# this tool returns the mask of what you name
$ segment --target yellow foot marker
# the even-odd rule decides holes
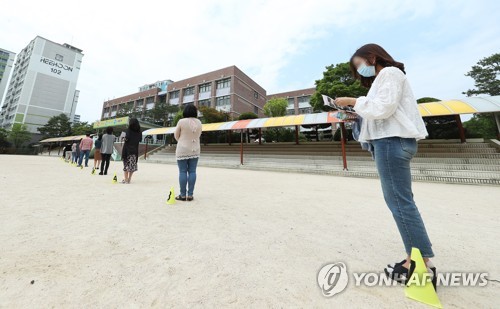
[[[176,203],[174,189],[175,188],[171,187],[168,198],[166,202],[166,204],[171,205]]]
[[[405,293],[406,297],[410,298],[417,301],[433,306],[437,308],[443,308],[441,303],[438,297],[431,281],[431,274],[428,273],[427,269],[420,252],[419,248],[412,248],[411,254],[411,258],[415,263],[415,269],[412,275],[409,279],[407,284],[405,288]]]
[[[115,184],[118,182],[116,173],[115,172],[112,180],[112,183]]]

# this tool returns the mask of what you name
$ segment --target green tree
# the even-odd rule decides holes
[[[203,106],[199,109],[202,114],[203,114],[202,118],[202,122],[205,123],[211,123],[224,122],[229,120],[229,116],[227,112],[219,111],[214,108]]]
[[[31,134],[27,129],[26,125],[17,123],[15,123],[12,128],[8,135],[8,140],[13,144],[16,149],[21,147],[24,143],[30,141],[31,139]]]
[[[254,114],[256,113],[250,112],[246,112],[239,115],[238,120],[241,120],[254,119],[258,118],[258,115]]]
[[[471,119],[463,123],[464,128],[466,128],[469,135],[474,136],[481,137],[486,139],[490,139],[497,138],[498,131],[495,118],[493,113],[482,113],[480,114],[474,114]]]
[[[43,136],[47,138],[54,137],[62,137],[67,136],[71,134],[71,125],[70,120],[67,115],[62,113],[62,114],[55,116],[51,117],[48,121],[44,126],[38,128],[38,130]]]
[[[463,93],[469,96],[477,95],[482,94],[487,94],[493,96],[500,95],[500,53],[496,53],[488,57],[481,59],[477,64],[472,67],[471,71],[465,74],[465,75],[470,77],[474,79],[475,83],[475,89],[470,89]]]
[[[177,126],[177,123],[183,118],[183,114],[182,110],[179,110],[175,115],[173,121],[173,126]]]
[[[484,94],[493,96],[500,95],[500,53],[497,53],[482,59],[467,73],[465,75],[474,79],[476,89],[470,89],[463,93],[469,96]],[[482,113],[480,114],[474,114],[470,120],[464,123],[464,127],[467,129],[469,134],[481,136],[484,138],[496,138],[499,134],[495,119],[493,113]]]
[[[8,136],[9,132],[5,129],[4,128],[0,128],[0,148],[5,148],[10,146],[10,144],[8,140]]]
[[[315,81],[316,91],[311,98],[310,103],[314,111],[326,111],[330,109],[324,106],[323,100],[321,96],[323,94],[333,98],[338,97],[357,97],[366,95],[368,90],[362,86],[359,81],[352,76],[348,62],[327,66],[325,71],[323,73],[323,78]]]
[[[171,114],[176,114],[179,110],[179,106],[167,104],[166,102],[160,102],[155,104],[155,105],[152,109],[145,112],[145,116],[146,120],[150,122],[155,124],[164,126],[164,127],[168,125],[168,121]]]
[[[264,110],[264,114],[268,116],[269,117],[276,117],[285,116],[286,114],[286,110],[288,105],[288,101],[286,99],[282,98],[272,98],[265,104],[263,110]]]
[[[417,102],[418,104],[423,103],[437,102],[442,100],[431,97],[423,97],[419,99],[417,99]]]
[[[71,135],[83,135],[93,131],[93,126],[87,122],[76,122],[71,124]]]

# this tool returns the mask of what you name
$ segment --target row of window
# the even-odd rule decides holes
[[[227,78],[222,80],[216,81],[216,89],[221,89],[230,88],[230,84],[231,80],[230,78]],[[210,92],[211,90],[211,83],[206,83],[198,86],[198,92],[201,93]],[[183,89],[183,93],[185,96],[194,95],[195,91],[195,87],[191,86]],[[180,94],[180,90],[176,90],[171,92],[170,93],[170,99],[174,99],[178,98]]]

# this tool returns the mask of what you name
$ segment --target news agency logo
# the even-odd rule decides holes
[[[344,291],[347,286],[349,280],[349,276],[346,265],[342,262],[328,263],[318,271],[317,278],[318,285],[325,297],[331,297]],[[476,286],[483,287],[488,284],[488,273],[482,272],[457,272],[439,273],[438,271],[436,280],[438,286],[456,287],[457,286]],[[354,286],[366,286],[370,287],[379,286],[405,286],[405,284],[392,280],[383,273],[369,272],[353,272],[352,277],[354,280]],[[408,285],[422,286],[426,284],[430,284],[432,280],[432,274],[425,273],[420,276],[414,275],[408,280]]]
[[[322,291],[322,294],[326,297],[331,297],[343,291],[346,287],[348,283],[348,279],[347,268],[345,264],[341,262],[336,263],[328,264],[322,267],[318,273],[317,278],[318,284]]]

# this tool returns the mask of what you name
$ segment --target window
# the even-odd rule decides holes
[[[217,89],[230,88],[230,83],[231,79],[229,78],[225,78],[227,79],[220,80],[216,82],[216,87]]]
[[[229,106],[230,104],[230,96],[225,96],[221,97],[217,97],[216,100],[216,104],[215,102],[216,107],[225,106]]]
[[[312,113],[312,107],[308,107],[306,108],[300,108],[299,110],[299,114],[308,114]]]
[[[288,98],[287,101],[288,99],[288,103],[289,107],[290,105],[293,106],[295,105],[295,101],[294,98]]]
[[[59,54],[56,54],[55,59],[57,61],[63,61],[63,56]]]
[[[188,87],[190,88],[185,88],[183,92],[184,96],[193,95],[194,93],[194,87]]]
[[[211,90],[211,84],[209,83],[205,83],[207,84],[203,84],[199,86],[199,93],[210,92]]]
[[[287,109],[287,115],[294,115],[295,114],[295,110],[293,109]]]
[[[257,91],[254,91],[254,98],[257,99],[259,98],[259,95]]]
[[[179,90],[171,92],[170,93],[170,99],[180,98],[179,97]]]
[[[254,106],[254,112],[257,116],[258,114],[258,112],[259,110],[257,106]]]
[[[211,101],[210,99],[207,99],[203,100],[199,100],[198,103],[198,107],[203,107],[201,106],[210,107],[211,105]]]
[[[309,103],[310,101],[310,96],[301,96],[303,97],[298,97],[298,103]]]

